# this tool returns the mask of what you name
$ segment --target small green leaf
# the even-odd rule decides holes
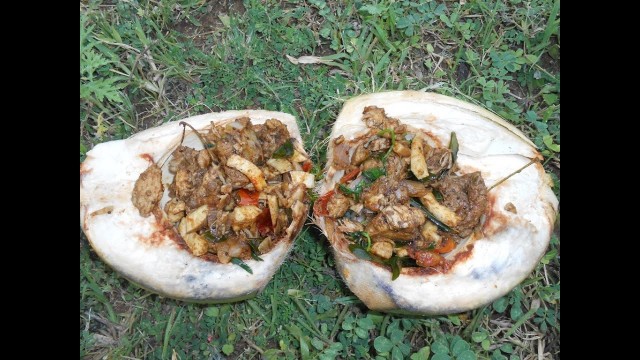
[[[481,346],[484,350],[488,350],[489,349],[491,345],[491,341],[488,339],[486,339],[481,342]]]
[[[365,329],[359,327],[357,328],[356,328],[354,332],[355,332],[356,336],[360,337],[360,338],[364,339],[368,338],[368,331]]]
[[[493,360],[507,360],[507,357],[501,354],[500,350],[497,349],[492,353],[491,358]]]
[[[558,99],[558,95],[553,93],[548,93],[550,94],[543,94],[542,96],[545,103],[550,106],[556,103]]]
[[[426,346],[422,348],[417,352],[415,353],[410,356],[410,360],[427,360],[430,353],[430,347],[428,346]]]
[[[553,137],[550,135],[546,135],[543,137],[543,141],[545,145],[546,145],[548,149],[554,152],[560,152],[560,145],[554,143],[553,141]]]
[[[399,348],[394,346],[392,349],[391,355],[391,359],[394,360],[403,360],[404,358],[404,357],[400,349]]]
[[[510,343],[506,343],[500,346],[500,350],[505,353],[512,354],[514,350],[512,345]]]
[[[389,337],[392,343],[397,344],[402,343],[402,341],[404,337],[404,332],[398,329],[394,329],[389,335]]]
[[[476,332],[472,333],[472,340],[475,342],[480,342],[487,338],[488,334],[485,332]]]
[[[234,346],[231,344],[224,344],[222,347],[222,351],[225,355],[229,356],[234,350]]]
[[[437,353],[430,359],[433,360],[451,360],[451,356],[445,353]]]
[[[465,341],[461,339],[459,340],[453,344],[452,349],[452,355],[457,356],[458,356],[463,352],[467,350],[469,350],[469,344]]]
[[[219,314],[219,308],[217,307],[208,307],[205,311],[205,315],[209,316],[210,317],[217,317]]]
[[[292,156],[294,151],[293,146],[291,139],[288,139],[285,143],[280,146],[273,154],[272,157],[275,158],[288,158]]]
[[[229,26],[230,28],[230,17],[226,14],[222,13],[218,15],[218,17],[224,26],[228,28]]]
[[[458,326],[462,323],[457,315],[448,315],[448,319],[455,325]]]
[[[476,360],[477,358],[474,352],[470,350],[466,350],[457,355],[456,360]]]
[[[544,255],[541,261],[541,263],[545,264],[546,265],[557,256],[557,249],[552,249]]]
[[[231,263],[232,263],[239,266],[246,271],[251,274],[253,274],[253,272],[251,268],[242,260],[238,258],[234,257],[232,258],[231,259]]]
[[[323,350],[324,346],[324,343],[319,339],[317,337],[313,337],[311,340],[311,345],[316,349],[320,351]]]
[[[438,342],[434,342],[431,347],[432,347],[432,351],[437,354],[448,354],[449,352],[449,348],[446,343]]]
[[[383,336],[379,336],[375,338],[374,343],[374,347],[378,353],[387,353],[392,349],[393,345],[391,341],[387,338]]]
[[[503,313],[506,309],[508,305],[508,300],[506,297],[502,297],[493,302],[492,307],[493,305],[494,310],[499,313]]]
[[[526,60],[530,63],[528,64],[534,64],[538,61],[538,57],[536,55],[530,54],[526,54],[528,55],[525,55]]]

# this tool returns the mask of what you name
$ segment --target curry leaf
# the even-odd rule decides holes
[[[234,257],[232,258],[231,259],[231,263],[232,263],[239,266],[246,271],[251,274],[253,274],[253,272],[251,268],[242,260],[238,258]]]
[[[289,139],[283,144],[273,153],[272,157],[275,158],[288,158],[292,156],[293,154],[293,143],[292,145],[291,139]]]

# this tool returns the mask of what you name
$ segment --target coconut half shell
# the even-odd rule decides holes
[[[288,254],[307,216],[309,204],[303,203],[293,206],[293,220],[286,230],[286,237],[266,254],[261,255],[263,261],[245,260],[252,270],[253,275],[234,264],[222,264],[204,260],[191,254],[170,222],[158,216],[141,217],[131,200],[134,185],[140,174],[154,162],[161,166],[180,143],[184,128],[175,121],[139,133],[125,140],[112,141],[99,144],[89,151],[80,168],[80,224],[90,244],[102,260],[126,278],[144,288],[167,297],[188,301],[212,303],[237,301],[253,297],[265,287]],[[258,110],[241,110],[206,114],[181,120],[200,130],[208,128],[212,122],[218,124],[232,121],[241,117],[249,117],[253,124],[260,124],[273,117],[286,125],[292,138],[299,140],[294,145],[299,152],[306,154],[295,118],[287,113]],[[183,144],[196,149],[204,148],[195,133],[187,127]],[[160,208],[169,200],[167,188],[174,178],[164,165],[163,170],[164,193]]]
[[[421,268],[403,268],[400,276],[393,282],[391,271],[384,267],[355,257],[348,249],[349,243],[337,229],[333,218],[315,216],[314,220],[327,237],[331,245],[338,270],[348,287],[371,309],[390,312],[417,314],[442,314],[462,312],[483,306],[506,294],[533,271],[548,246],[559,202],[550,188],[552,182],[539,162],[535,162],[488,192],[489,208],[480,232],[458,244],[455,250],[444,257],[455,261],[447,273],[439,273]],[[494,114],[477,106],[443,95],[413,91],[395,91],[363,95],[353,98],[345,103],[333,127],[331,140],[343,135],[347,141],[359,138],[368,129],[361,119],[365,107],[373,105],[384,109],[389,117],[396,118],[414,130],[422,130],[429,141],[443,147],[447,146],[452,131],[456,132],[459,143],[458,164],[461,174],[480,171],[488,188],[535,159],[543,159],[534,144],[516,128]],[[332,189],[345,173],[333,166],[334,141],[330,141],[327,154],[326,177],[316,185],[316,191],[321,195]],[[350,149],[349,159],[356,146],[343,147]]]

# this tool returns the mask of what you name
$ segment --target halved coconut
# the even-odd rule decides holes
[[[480,307],[506,294],[532,272],[547,248],[557,212],[558,201],[550,188],[551,180],[538,161],[488,191],[489,208],[479,234],[466,239],[444,257],[454,262],[446,273],[440,273],[424,268],[403,268],[399,277],[392,281],[392,272],[385,266],[357,258],[348,248],[349,242],[338,229],[334,218],[314,215],[314,220],[327,237],[332,247],[338,270],[348,287],[371,309],[390,312],[421,314],[443,314],[461,312]],[[348,162],[355,150],[354,142],[368,129],[362,120],[363,109],[369,105],[385,109],[387,115],[423,133],[430,142],[446,147],[452,131],[456,132],[459,145],[457,164],[462,174],[480,171],[488,188],[535,159],[543,159],[532,142],[513,126],[494,114],[477,106],[447,96],[413,91],[394,91],[358,96],[346,102],[335,123],[331,135],[331,140],[344,136],[346,145],[340,145],[336,153],[336,145],[331,141],[327,152],[326,177],[315,187],[319,196],[333,189],[345,172],[334,167],[334,161]]]
[[[253,297],[265,287],[286,257],[307,216],[309,204],[299,201],[291,207],[293,219],[286,229],[285,238],[279,241],[268,253],[261,255],[263,261],[245,260],[253,274],[232,263],[223,264],[205,260],[190,253],[174,227],[159,210],[161,216],[142,217],[132,202],[132,192],[137,179],[153,162],[160,166],[166,162],[181,141],[184,127],[175,121],[139,133],[127,139],[99,144],[88,153],[80,168],[80,220],[82,228],[93,248],[102,260],[126,278],[144,288],[168,297],[189,301],[215,303],[237,301]],[[287,126],[297,152],[306,154],[295,118],[287,113],[258,110],[240,110],[194,116],[183,120],[199,131],[210,127],[211,123],[222,124],[247,116],[253,124],[261,124],[272,118],[279,120]],[[160,205],[161,210],[169,200],[168,187],[174,178],[166,164],[162,168],[164,192]],[[187,126],[183,145],[196,149],[202,149],[203,145],[195,133]]]

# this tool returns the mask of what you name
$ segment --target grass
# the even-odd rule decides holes
[[[545,167],[554,180],[556,195],[560,197],[560,17],[558,0],[465,1],[425,2],[412,0],[363,2],[320,0],[294,1],[250,0],[208,1],[88,1],[80,2],[80,161],[96,143],[123,138],[152,126],[206,112],[246,108],[261,108],[292,113],[297,117],[306,145],[318,165],[325,162],[326,137],[342,103],[353,95],[375,91],[397,89],[426,89],[485,106],[522,129],[537,145],[545,157]],[[167,359],[278,358],[299,359],[369,358],[384,359],[519,359],[560,358],[560,243],[558,223],[548,251],[532,275],[506,296],[481,309],[455,315],[428,317],[393,316],[368,310],[339,280],[326,240],[311,226],[298,237],[295,249],[262,294],[251,300],[228,305],[194,305],[163,298],[133,286],[101,262],[80,233],[80,358]],[[316,64],[294,64],[288,57],[314,55],[320,58]]]

